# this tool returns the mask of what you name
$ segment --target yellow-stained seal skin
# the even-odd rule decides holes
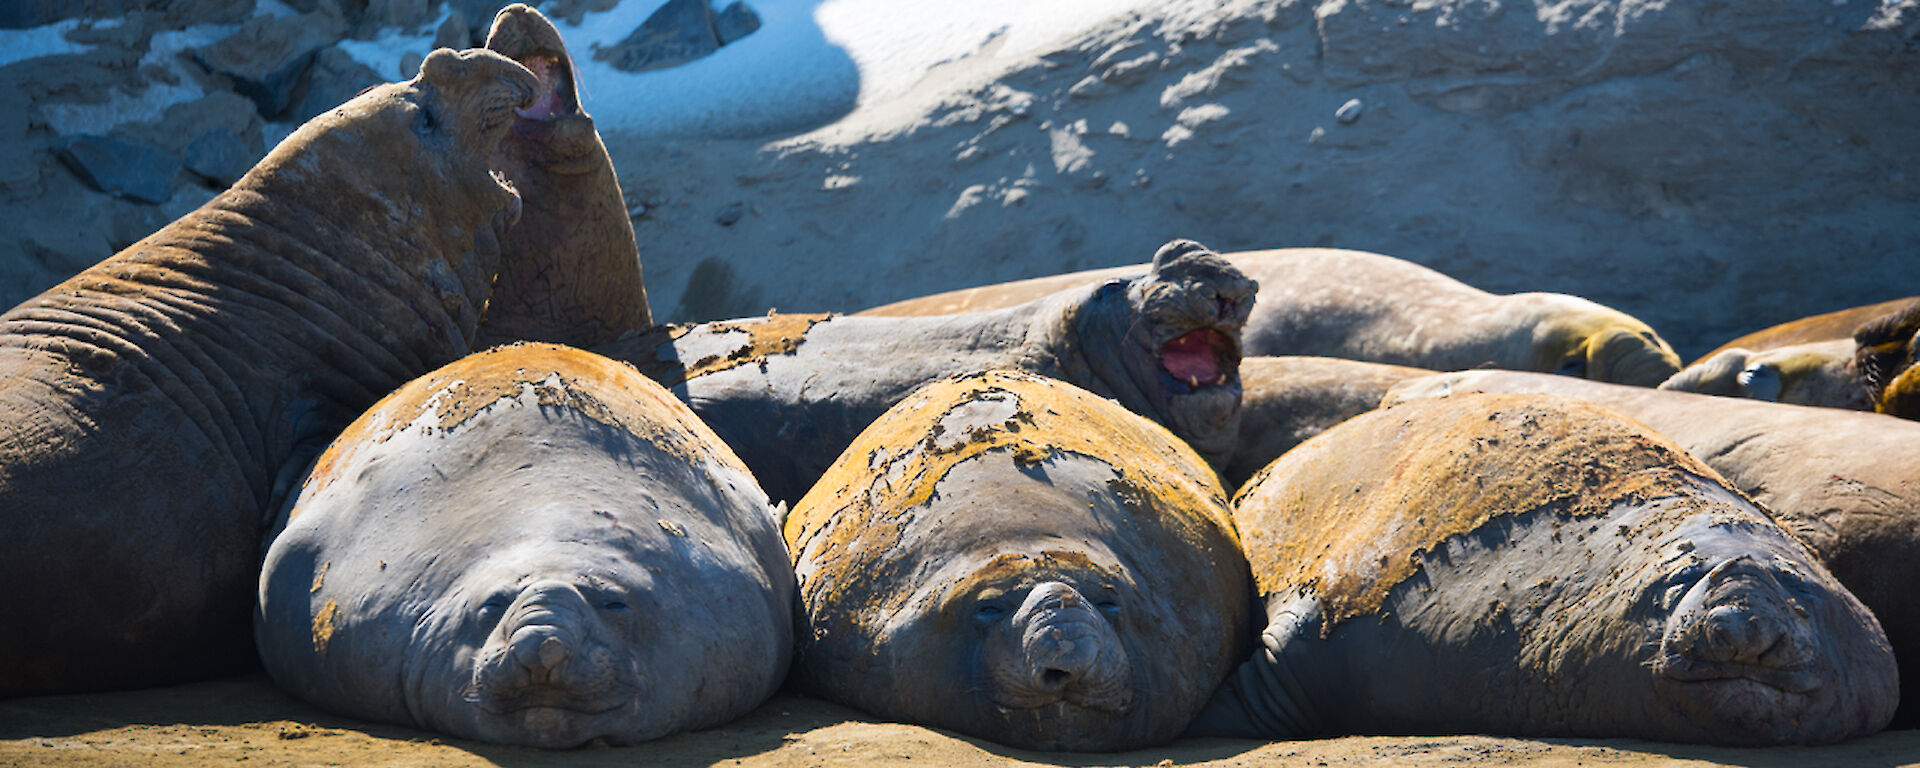
[[[738,457],[678,399],[631,367],[582,350],[546,344],[514,344],[473,355],[418,378],[379,402],[343,433],[317,462],[267,552],[259,579],[255,635],[266,671],[288,692],[334,712],[498,743],[563,748],[594,742],[629,744],[724,723],[763,703],[786,676],[792,645],[792,578],[775,511]]]
[[[789,514],[785,528],[809,624],[795,668],[802,689],[882,716],[943,727],[1031,749],[1115,750],[1163,742],[1177,735],[1247,644],[1247,573],[1217,480],[1196,453],[1160,426],[1070,385],[1025,374],[991,372],[938,381],[915,392],[868,427]]]
[[[1223,686],[1195,728],[1201,733],[1290,738],[1343,733],[1494,733],[1536,736],[1620,737],[1742,745],[1823,743],[1865,735],[1886,726],[1897,700],[1897,675],[1886,637],[1870,612],[1815,559],[1813,552],[1707,466],[1647,427],[1600,406],[1559,398],[1519,395],[1469,395],[1405,403],[1359,416],[1300,444],[1253,478],[1234,499],[1234,513],[1268,620],[1258,651]]]

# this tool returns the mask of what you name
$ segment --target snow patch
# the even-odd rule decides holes
[[[370,68],[379,76],[390,81],[402,80],[401,63],[409,52],[424,57],[434,49],[434,41],[438,29],[453,12],[443,4],[440,15],[433,21],[416,30],[388,28],[372,40],[344,40],[336,45],[354,60]]]
[[[20,30],[0,29],[0,66],[45,56],[80,53],[91,50],[91,46],[76,44],[67,40],[65,35],[80,25],[80,19],[68,19],[38,27]],[[97,28],[112,28],[107,24],[96,24]]]

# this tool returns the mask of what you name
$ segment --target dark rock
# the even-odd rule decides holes
[[[477,43],[484,40],[494,18],[500,9],[511,3],[520,0],[447,0],[447,6],[453,11],[463,16],[469,24],[469,37]],[[536,2],[530,2],[529,5],[541,5]]]
[[[226,129],[220,128],[203,132],[187,146],[184,159],[186,169],[222,187],[230,186],[250,169],[257,161],[257,157],[238,136]]]
[[[557,21],[564,20],[568,25],[577,26],[581,24],[586,14],[592,12],[603,12],[617,7],[619,0],[549,0],[542,4],[540,10],[550,18]]]
[[[437,3],[427,0],[370,0],[360,18],[360,25],[363,31],[371,31],[386,28],[416,29],[433,21],[438,15]]]
[[[715,219],[716,223],[724,227],[731,227],[742,219],[746,212],[746,205],[741,202],[734,202],[722,208],[716,215]]]
[[[293,122],[303,123],[338,106],[356,96],[367,88],[387,82],[387,77],[373,70],[337,47],[328,47],[317,52],[296,95],[289,116]],[[416,61],[413,66],[416,72],[419,66]]]
[[[331,45],[343,35],[345,24],[338,17],[324,11],[286,17],[257,17],[246,22],[235,34],[197,51],[194,58],[210,71],[231,78],[236,92],[254,101],[261,116],[272,120],[286,112],[302,79],[320,49]]]
[[[433,44],[435,48],[445,48],[464,49],[473,47],[484,42],[484,38],[476,38],[466,17],[459,10],[450,12],[437,30]]]
[[[631,34],[614,46],[595,49],[594,58],[624,71],[637,72],[674,67],[702,58],[715,52],[723,45],[744,36],[759,27],[759,17],[742,2],[735,2],[722,14],[716,15],[709,0],[670,0],[651,15]]]
[[[175,180],[181,168],[180,159],[152,145],[130,143],[103,136],[79,135],[68,139],[59,146],[58,155],[81,179],[96,190],[128,199],[154,204],[162,203],[171,197]]]
[[[719,44],[724,46],[736,41],[759,29],[761,25],[761,18],[742,0],[736,0],[714,16],[714,27]]]
[[[424,56],[416,51],[408,51],[403,54],[399,65],[400,69],[398,75],[401,80],[411,80],[417,75],[424,61]]]
[[[227,91],[215,91],[199,98],[171,105],[155,120],[121,125],[111,130],[110,135],[126,142],[151,145],[182,157],[190,143],[206,132],[218,129],[242,138],[256,156],[261,154],[261,139],[264,123],[251,100]]]

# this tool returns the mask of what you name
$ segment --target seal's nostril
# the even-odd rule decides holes
[[[1754,614],[1738,606],[1722,605],[1710,610],[1705,619],[1706,639],[1718,657],[1750,663],[1754,662],[1775,646],[1786,630],[1779,623]]]
[[[1056,690],[1064,687],[1070,681],[1072,674],[1066,670],[1055,668],[1049,668],[1042,671],[1040,681],[1043,687]]]
[[[556,636],[549,636],[541,642],[538,648],[538,661],[545,668],[552,669],[558,666],[569,654],[565,642]]]

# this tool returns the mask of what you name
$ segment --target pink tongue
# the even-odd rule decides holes
[[[1177,379],[1190,382],[1211,383],[1220,375],[1213,352],[1213,341],[1218,332],[1210,329],[1202,329],[1191,332],[1166,343],[1161,349],[1161,361],[1164,368]]]

